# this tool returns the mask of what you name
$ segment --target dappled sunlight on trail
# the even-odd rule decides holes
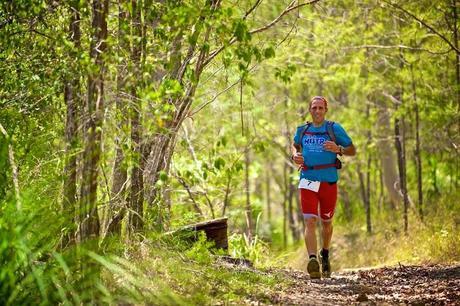
[[[319,280],[311,280],[306,272],[294,270],[283,270],[282,272],[292,283],[288,290],[276,293],[273,297],[273,302],[283,304],[308,305],[329,305],[352,304],[364,302],[371,305],[384,303],[394,304],[441,305],[451,305],[460,304],[460,265],[446,266],[439,265],[405,266],[390,267],[334,273],[332,277]]]

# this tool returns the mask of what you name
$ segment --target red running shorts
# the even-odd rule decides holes
[[[313,217],[321,217],[322,221],[332,221],[335,210],[337,199],[337,193],[338,189],[336,183],[321,182],[318,192],[316,192],[306,189],[300,189],[300,196],[303,215],[305,219]],[[319,205],[319,212],[318,209],[318,203]]]

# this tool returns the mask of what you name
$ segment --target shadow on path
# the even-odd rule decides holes
[[[460,305],[460,265],[445,266],[441,265],[401,266],[395,267],[387,267],[362,271],[342,272],[333,274],[331,278],[316,280],[310,280],[308,274],[302,271],[288,270],[276,271],[283,274],[293,284],[284,292],[278,292],[271,297],[271,301],[275,304],[304,305],[383,305],[403,304],[410,305]]]

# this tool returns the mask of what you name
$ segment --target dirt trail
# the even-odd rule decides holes
[[[302,271],[286,270],[281,271],[293,284],[287,291],[277,292],[270,297],[272,304],[293,305],[391,305],[397,304],[420,305],[460,305],[460,264],[447,266],[437,265],[409,266],[389,267],[359,271],[333,273],[332,278],[317,280],[310,280],[308,274]]]

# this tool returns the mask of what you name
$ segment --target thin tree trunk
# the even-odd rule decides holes
[[[292,240],[295,242],[299,239],[298,234],[298,233],[294,218],[294,207],[292,204],[294,193],[294,191],[292,187],[293,185],[291,176],[289,176],[288,183],[288,212],[289,228],[291,231],[292,236]]]
[[[93,11],[92,28],[94,33],[91,40],[90,57],[94,66],[94,71],[90,72],[88,78],[88,93],[86,111],[87,118],[85,124],[85,147],[83,161],[83,178],[81,186],[80,206],[81,226],[80,225],[81,238],[83,241],[91,238],[98,238],[100,226],[97,210],[98,169],[101,152],[101,143],[102,119],[104,108],[104,75],[105,71],[104,62],[102,56],[106,49],[107,25],[106,19],[108,12],[109,0],[94,0],[92,6]]]
[[[453,23],[454,21],[453,28],[453,41],[454,45],[457,50],[459,49],[459,42],[458,19],[459,19],[457,10],[458,8],[458,0],[452,0],[452,7]],[[456,81],[457,103],[457,113],[460,113],[460,53],[455,51],[456,75]],[[455,150],[457,156],[455,164],[456,164],[455,187],[458,188],[458,182],[460,163],[460,159],[458,155],[457,150]],[[460,119],[458,119],[458,132],[460,135]]]
[[[65,81],[64,94],[64,98],[67,110],[66,115],[66,126],[65,131],[66,147],[65,151],[66,161],[64,172],[64,187],[63,194],[64,194],[62,206],[64,216],[69,217],[69,221],[74,225],[76,221],[77,185],[77,159],[76,150],[78,143],[78,111],[81,107],[79,74],[76,68],[73,72],[74,77]],[[70,7],[71,15],[69,29],[69,39],[73,44],[75,51],[70,53],[73,55],[79,51],[81,46],[80,17],[78,1],[73,1]],[[64,233],[59,246],[63,248],[72,242],[73,233],[71,231]]]
[[[384,192],[383,173],[382,167],[381,164],[378,164],[376,168],[377,170],[378,168],[379,184],[379,188],[380,194],[379,192],[378,208],[379,214],[382,209],[383,204],[385,196]],[[378,160],[376,160],[376,163],[378,163]]]
[[[116,106],[117,112],[121,118],[118,122],[117,126],[118,134],[115,140],[116,153],[112,178],[110,214],[111,218],[109,221],[107,232],[110,234],[121,234],[121,227],[122,221],[126,212],[126,197],[127,173],[127,167],[125,162],[125,158],[122,145],[126,142],[125,132],[129,124],[127,116],[126,82],[127,76],[127,59],[123,59],[117,68],[117,83]],[[128,13],[126,10],[127,0],[119,0],[118,29],[118,56],[123,57],[129,47],[127,39],[128,21]]]
[[[131,127],[131,138],[133,157],[133,167],[131,173],[130,207],[130,225],[134,231],[140,231],[143,227],[143,180],[141,166],[141,159],[142,155],[141,148],[141,138],[140,115],[141,105],[140,100],[138,97],[137,89],[139,78],[142,85],[142,70],[140,66],[141,52],[141,45],[137,43],[133,43],[132,48],[133,81],[130,85],[131,89],[131,97],[132,97],[130,113]],[[131,5],[133,13],[132,22],[132,31],[136,38],[142,38],[141,11],[141,6],[137,4],[137,0],[132,0]]]
[[[358,165],[358,174],[360,185],[360,191],[362,200],[366,215],[367,233],[369,234],[372,232],[370,216],[370,201],[368,197],[368,195],[366,183],[364,175],[360,165]]]
[[[203,216],[203,213],[200,208],[198,203],[196,201],[189,186],[185,180],[181,177],[178,174],[177,178],[178,180],[183,186],[186,190],[193,205],[194,210],[201,216]]]
[[[370,235],[372,233],[372,229],[371,210],[371,203],[370,182],[371,167],[372,161],[370,153],[369,154],[367,164],[367,170],[366,177],[367,175],[366,197],[367,201],[366,210],[366,219],[367,231]],[[369,138],[370,136],[370,130],[369,132]]]
[[[289,225],[291,232],[293,240],[293,242],[295,242],[299,240],[299,234],[295,221],[294,214],[293,198],[296,190],[295,186],[292,181],[292,169],[291,171],[291,175],[289,175],[288,184],[288,211]]]
[[[224,199],[222,211],[222,216],[225,216],[226,210],[230,203],[230,186],[232,178],[232,176],[231,174],[227,174],[227,181],[226,186]]]
[[[246,203],[245,214],[246,218],[247,232],[248,238],[251,242],[254,234],[253,230],[252,209],[250,198],[250,187],[249,176],[250,158],[249,153],[250,155],[249,148],[248,146],[245,150],[245,183]]]
[[[404,223],[404,230],[406,234],[408,230],[408,214],[407,216],[408,208],[408,201],[406,185],[406,165],[405,161],[404,136],[404,119],[401,120],[399,117],[397,117],[394,124],[395,136],[395,144],[397,152],[398,157],[399,179],[400,188],[404,202],[404,209],[403,213]],[[399,101],[401,101],[402,94],[400,91],[396,96]],[[396,111],[398,110],[400,102],[396,102]]]
[[[364,177],[358,165],[358,170],[360,179],[361,191],[365,209],[366,217],[366,223],[367,233],[372,234],[371,210],[370,189],[370,182],[371,160],[371,152],[367,150],[367,160],[366,177],[366,181],[364,181]],[[369,147],[372,141],[372,137],[371,128],[366,131],[367,137],[366,147]],[[366,118],[370,118],[370,106],[371,105],[367,104],[366,109]]]
[[[422,163],[420,145],[420,120],[419,115],[418,102],[416,92],[416,85],[413,72],[412,64],[410,67],[411,71],[412,87],[414,104],[415,120],[415,128],[416,138],[415,151],[414,153],[416,162],[417,176],[418,205],[419,209],[419,216],[423,222],[424,217],[423,210],[423,201],[422,178]]]
[[[344,211],[346,220],[349,222],[352,220],[353,216],[351,206],[351,201],[348,193],[345,188],[339,188],[339,192],[341,200],[343,201],[344,207]]]
[[[293,169],[289,165],[287,161],[284,162],[286,170],[290,175],[284,179],[286,179],[285,183],[286,185],[285,189],[287,198],[287,213],[289,228],[292,234],[293,242],[295,242],[299,239],[299,235],[294,216],[295,212],[292,210],[294,209],[293,204],[293,199],[296,189],[293,183],[292,178],[292,173]],[[291,131],[286,111],[284,117],[285,127],[286,151],[290,151],[291,143],[291,138],[290,131]],[[284,104],[287,110],[288,106],[287,99],[285,99]],[[285,91],[286,97],[287,97],[289,93]]]
[[[270,180],[270,176],[268,171],[266,171],[265,174],[265,184],[266,196],[267,214],[267,221],[269,225],[270,227],[271,225],[271,196],[270,189],[271,191]]]
[[[286,206],[288,195],[288,187],[287,183],[288,179],[287,176],[288,171],[288,167],[287,163],[284,163],[283,170],[283,198],[282,202],[283,220],[283,245],[285,249],[287,246],[287,210]]]
[[[398,153],[398,163],[400,175],[400,187],[403,199],[404,207],[403,213],[404,223],[404,230],[407,235],[408,229],[408,210],[409,202],[407,186],[407,177],[406,170],[407,172],[406,159],[406,138],[405,133],[406,133],[404,116],[401,116],[401,122],[399,118],[395,118],[395,126],[396,146]],[[398,101],[396,103],[396,112],[399,106],[403,106],[403,88],[401,87],[400,91],[396,96]],[[403,70],[405,60],[403,55],[403,51],[404,50],[400,49],[399,57],[400,61],[399,69]]]

